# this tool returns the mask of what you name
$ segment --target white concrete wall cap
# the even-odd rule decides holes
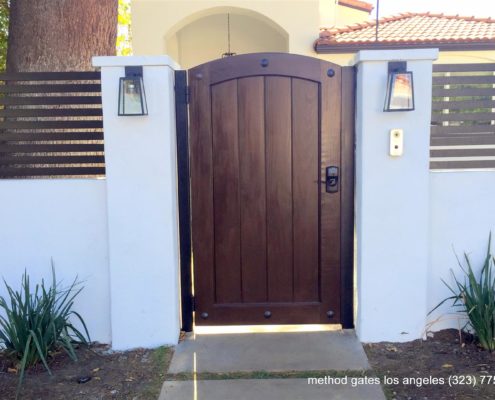
[[[426,60],[435,60],[438,58],[439,50],[435,48],[430,48],[426,49],[410,49],[388,50],[362,50],[357,52],[355,56],[352,64],[356,65],[363,62],[384,61],[403,61]]]
[[[166,55],[162,55],[158,56],[96,56],[92,58],[92,63],[94,67],[114,67],[137,66],[169,66],[172,70],[177,70],[181,69],[178,63],[170,57]]]

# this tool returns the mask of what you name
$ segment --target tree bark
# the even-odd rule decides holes
[[[27,72],[92,70],[91,60],[92,56],[107,55],[115,55],[118,17],[118,0],[11,0],[7,61],[7,72]]]

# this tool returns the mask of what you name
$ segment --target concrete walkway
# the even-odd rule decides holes
[[[368,360],[362,347],[354,331],[345,331],[290,333],[265,333],[202,335],[190,336],[176,348],[169,371],[169,373],[194,372],[194,356],[196,360],[196,372],[212,372],[219,373],[239,371],[268,371],[272,372],[324,370],[365,370],[369,368]]]
[[[304,379],[285,379],[283,377],[264,379],[200,380],[180,381],[165,381],[159,400],[325,400],[385,400],[380,384],[352,384],[351,376],[356,376],[356,371],[369,370],[369,364],[361,344],[353,331],[334,331],[328,332],[294,333],[265,333],[202,335],[191,335],[176,348],[169,370],[169,374],[187,373],[193,374],[210,373],[232,373],[239,372],[250,373],[262,371],[270,373],[300,372]],[[337,371],[354,371],[348,378],[348,382],[328,382],[320,384],[308,384],[307,376],[311,376],[311,371],[326,371],[334,377]],[[373,375],[371,371],[368,376]]]
[[[261,379],[251,380],[241,379],[237,380],[219,380],[197,381],[197,386],[193,381],[171,382],[165,382],[159,400],[386,400],[380,385],[361,385],[354,387],[350,385],[309,385],[306,379]]]

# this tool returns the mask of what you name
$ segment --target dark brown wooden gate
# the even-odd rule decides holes
[[[190,149],[192,234],[196,325],[216,325],[342,323],[348,328],[352,325],[353,160],[353,131],[354,75],[352,68],[345,68],[313,58],[287,54],[251,54],[220,59],[189,70],[190,100]]]

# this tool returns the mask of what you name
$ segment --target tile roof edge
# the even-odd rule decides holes
[[[418,48],[424,47],[429,48],[433,47],[438,48],[442,51],[463,51],[470,50],[474,51],[481,50],[495,50],[495,40],[483,39],[481,40],[459,41],[439,40],[435,42],[431,41],[406,41],[372,42],[334,43],[323,43],[318,40],[315,41],[313,47],[316,53],[321,54],[344,53],[350,53],[364,49],[391,49]]]
[[[431,12],[419,13],[406,12],[395,15],[380,18],[378,23],[380,24],[392,22],[414,17],[429,17],[436,18],[453,19],[461,21],[491,23],[495,23],[495,20],[490,17],[484,18],[479,18],[472,16],[471,17],[455,15],[445,15],[442,13],[429,13]],[[369,21],[365,21],[361,23],[357,23],[340,28],[333,27],[327,28],[326,27],[320,28],[320,39],[324,39],[335,36],[339,34],[353,32],[370,27],[376,26],[376,20],[371,20]]]

